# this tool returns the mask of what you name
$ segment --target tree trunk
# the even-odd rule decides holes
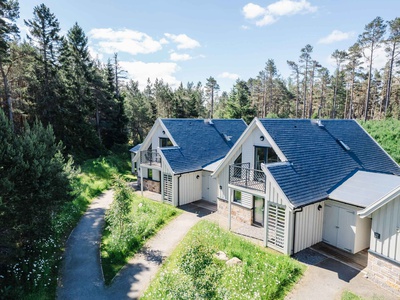
[[[370,61],[369,68],[368,80],[367,93],[365,103],[364,121],[367,121],[368,117],[368,112],[370,96],[371,83],[372,67],[373,53],[374,48],[374,44],[372,44],[371,47]]]
[[[11,129],[14,133],[14,123],[13,112],[12,99],[10,93],[8,81],[8,77],[5,71],[4,70],[3,62],[0,59],[0,68],[3,80],[4,89],[4,93],[6,100],[8,108],[8,112]]]
[[[391,90],[392,77],[393,65],[395,53],[396,46],[396,42],[393,43],[393,48],[392,48],[390,64],[388,78],[386,94],[385,111],[384,109],[385,115],[386,118],[388,107],[389,107]]]
[[[305,118],[306,114],[306,110],[307,96],[307,81],[308,65],[308,60],[306,60],[306,64],[304,82],[304,92],[303,109],[302,118]]]

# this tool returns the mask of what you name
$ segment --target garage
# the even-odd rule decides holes
[[[361,218],[357,215],[357,211],[363,209],[355,206],[329,200],[325,202],[324,209],[323,234],[322,239],[326,243],[351,253],[356,253],[369,247],[371,226],[371,219],[367,218]]]

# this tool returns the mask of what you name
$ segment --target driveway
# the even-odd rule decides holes
[[[343,292],[347,290],[352,292],[364,299],[379,299],[392,300],[399,299],[391,293],[381,288],[365,278],[363,272],[351,267],[308,248],[296,254],[294,258],[307,265],[307,269],[304,275],[291,292],[284,298],[287,300],[332,299],[340,299]]]
[[[104,224],[104,215],[113,199],[113,191],[107,191],[96,199],[92,203],[70,236],[67,242],[57,292],[57,299],[71,299],[75,300],[84,299],[138,299],[145,290],[163,262],[172,252],[176,246],[183,238],[192,226],[196,224],[202,217],[211,214],[209,210],[192,205],[182,207],[185,211],[162,229],[152,238],[143,247],[116,276],[109,287],[105,287],[101,266],[99,251],[102,231]]]

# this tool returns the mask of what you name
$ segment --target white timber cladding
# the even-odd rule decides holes
[[[218,191],[217,195],[219,199],[228,200],[229,192],[228,188],[229,180],[229,166],[234,163],[235,159],[239,156],[240,153],[242,153],[242,148],[238,147],[237,151],[235,152],[223,169],[218,175],[217,180],[217,185]]]
[[[173,176],[179,181],[179,206],[193,202],[202,199],[202,170],[197,172],[193,172],[185,174]]]
[[[254,162],[255,146],[266,147],[271,147],[267,140],[264,136],[259,127],[255,126],[252,131],[250,135],[246,140],[242,146],[242,162],[245,163],[249,162],[250,164],[250,168],[254,169]],[[264,139],[263,141],[259,138],[263,135]]]
[[[164,172],[163,176],[162,185],[162,194],[163,200],[167,202],[172,204],[173,193],[172,182],[172,176],[169,174],[165,174]]]
[[[252,208],[253,206],[253,195],[249,193],[243,192],[241,192],[241,205],[247,208]]]
[[[323,222],[324,210],[324,202],[319,202],[302,208],[302,210],[296,212],[295,237],[294,254],[315,244],[322,241]],[[291,213],[294,215],[294,212]]]
[[[370,240],[370,250],[400,263],[400,196],[397,197],[376,211],[372,215],[372,226]],[[379,233],[380,237],[377,236]]]
[[[158,170],[153,169],[152,172],[152,179],[155,181],[160,181],[161,179],[161,172]]]
[[[202,171],[202,197],[201,199],[209,201],[215,203],[217,202],[217,194],[219,190],[219,188],[217,185],[217,179],[211,176],[212,172],[208,171]]]

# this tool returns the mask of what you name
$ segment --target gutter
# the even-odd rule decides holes
[[[179,208],[180,204],[180,179],[182,175],[183,174],[179,174],[178,178],[177,187],[178,191],[177,195],[178,193],[177,198],[177,205]]]

